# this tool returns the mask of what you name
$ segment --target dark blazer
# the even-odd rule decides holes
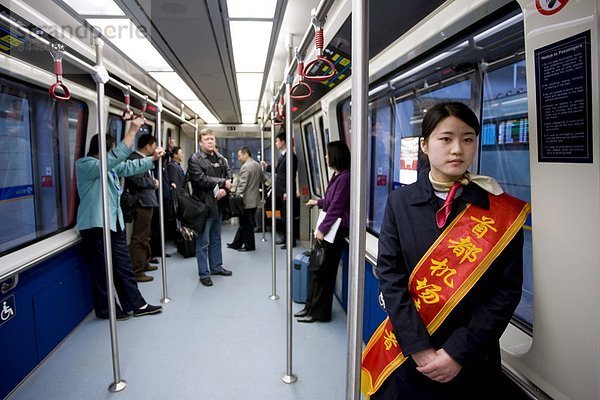
[[[211,211],[211,217],[216,217],[218,213],[217,203],[214,197],[213,190],[216,184],[220,188],[224,188],[226,180],[232,179],[232,172],[226,159],[220,153],[216,152],[221,171],[221,175],[217,173],[207,155],[203,150],[200,150],[193,154],[188,161],[188,167],[187,176],[192,185],[193,194],[195,195],[209,207]]]
[[[137,194],[137,201],[140,206],[145,207],[158,207],[158,201],[154,184],[154,179],[150,171],[147,171],[133,176],[127,177],[125,181],[126,188],[133,193]],[[134,152],[129,155],[128,159],[133,160],[145,158],[137,152]]]
[[[286,191],[286,172],[287,168],[286,159],[286,155],[281,155],[278,160],[277,164],[275,168],[276,178],[274,188],[275,186],[275,196],[281,198]],[[296,155],[292,152],[293,158],[292,193],[296,194],[296,177],[298,166],[298,159]],[[271,171],[271,166],[269,165],[266,169],[267,173]]]
[[[500,354],[498,341],[509,322],[520,300],[523,276],[522,260],[523,232],[519,232],[434,334],[430,336],[410,298],[408,291],[408,281],[412,271],[421,258],[443,231],[436,226],[435,214],[443,202],[435,196],[425,171],[415,183],[391,192],[388,198],[379,239],[377,270],[386,310],[391,320],[394,332],[406,356],[433,346],[436,350],[442,348],[464,368],[450,384],[440,384],[426,378],[416,370],[411,357],[387,379],[376,398],[395,398],[401,391],[407,398],[432,399],[454,398],[449,395],[455,389],[466,398],[474,391],[476,379],[483,379],[483,383],[495,384],[500,372]],[[489,210],[489,193],[472,183],[465,187],[461,195],[455,199],[448,224],[469,202]]]
[[[177,161],[173,160],[167,164],[166,169],[169,183],[175,183],[177,191],[182,190],[185,185],[185,173],[182,167]]]

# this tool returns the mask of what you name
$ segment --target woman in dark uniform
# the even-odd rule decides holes
[[[436,104],[427,112],[423,120],[420,146],[430,165],[419,173],[417,182],[392,192],[388,199],[379,239],[377,270],[386,311],[393,330],[387,345],[393,347],[395,339],[403,356],[372,395],[371,399],[478,399],[501,398],[497,388],[501,375],[499,340],[521,298],[523,233],[521,228],[529,209],[528,204],[505,194],[494,179],[470,174],[467,170],[474,158],[480,126],[476,116],[465,104],[454,102]],[[504,231],[496,226],[502,221],[511,220]],[[488,240],[487,249],[482,243],[494,234],[501,235],[496,239]],[[468,217],[467,211],[480,213]],[[515,211],[509,217],[505,209]]]

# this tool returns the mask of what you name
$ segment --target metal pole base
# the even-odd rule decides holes
[[[108,390],[111,392],[119,392],[126,388],[127,386],[127,381],[123,380],[121,380],[117,383],[114,383],[114,382],[109,385]]]
[[[172,300],[168,297],[164,297],[166,298],[162,298],[160,301],[161,303],[166,304],[170,303],[171,301]]]
[[[269,299],[275,301],[279,299],[279,296],[275,294],[276,295],[273,295],[269,296]]]
[[[281,378],[282,381],[287,384],[295,383],[297,380],[297,376],[293,374],[289,375],[288,374],[284,374]]]

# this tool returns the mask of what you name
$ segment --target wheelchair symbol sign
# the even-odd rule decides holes
[[[0,326],[2,325],[14,317],[15,317],[16,313],[15,299],[14,295],[12,295],[0,301]]]

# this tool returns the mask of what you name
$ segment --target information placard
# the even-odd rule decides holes
[[[537,108],[538,162],[549,162],[593,163],[592,136],[590,30],[580,34],[546,46],[535,51],[535,61]]]

